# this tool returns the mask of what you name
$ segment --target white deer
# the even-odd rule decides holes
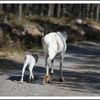
[[[33,71],[34,66],[38,60],[38,58],[37,54],[27,54],[26,53],[25,58],[22,70],[22,74],[21,78],[20,83],[23,83],[23,81],[25,70],[28,65],[29,69],[29,73],[30,73],[29,77],[29,81],[30,83],[33,79],[34,81],[34,76],[32,71]]]
[[[54,59],[57,54],[59,54],[60,58],[60,80],[63,81],[64,81],[62,68],[63,64],[62,66],[63,62],[64,56],[67,46],[66,44],[67,36],[66,32],[52,32],[46,35],[42,38],[42,44],[44,51],[46,59],[45,63],[46,69],[46,74],[44,78],[43,83],[44,84],[48,82],[49,82],[50,78],[49,73],[49,67],[53,68],[51,69],[51,74],[53,74],[53,69],[54,69],[53,66]]]

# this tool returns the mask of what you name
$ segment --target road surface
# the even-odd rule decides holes
[[[54,73],[54,78],[49,84],[45,85],[42,84],[43,77],[45,73],[44,61],[45,61],[43,54],[40,52],[38,53],[39,57],[38,63],[36,65],[33,71],[35,76],[35,81],[32,83],[28,83],[28,74],[29,76],[28,69],[25,73],[24,81],[23,84],[20,84],[19,81],[21,77],[21,71],[23,63],[23,57],[18,56],[20,57],[19,58],[15,57],[15,59],[5,58],[0,57],[0,96],[39,96],[37,97],[42,96],[100,96],[100,47],[99,43],[89,42],[83,42],[81,43],[68,45],[68,49],[65,55],[65,57],[63,65],[63,70],[65,81],[63,82],[59,82],[58,77],[59,79],[59,59],[57,56],[54,64],[55,68]]]

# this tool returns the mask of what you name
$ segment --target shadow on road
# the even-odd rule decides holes
[[[17,62],[13,60],[2,58],[0,58],[0,68],[9,69],[7,70],[17,69],[21,69],[22,63]]]
[[[97,67],[97,63],[99,66],[99,61],[95,60],[97,57],[100,57],[100,51],[95,49],[91,49],[88,47],[89,48],[84,47],[83,49],[83,47],[71,46],[68,51],[68,54],[73,54],[74,56],[69,57],[65,57],[65,61],[68,62],[68,61],[73,63],[76,59],[76,62],[80,62],[86,64],[94,64],[94,66],[88,65],[87,67],[86,65],[82,66],[75,70],[67,70],[67,68],[64,70],[63,70],[65,81],[63,82],[59,82],[59,70],[55,69],[54,71],[55,75],[54,73],[54,79],[48,84],[51,85],[64,89],[70,88],[70,91],[74,91],[85,92],[89,93],[87,92],[98,93],[99,95],[100,91],[100,72],[97,70],[100,70],[100,66]],[[0,67],[2,68],[6,68],[10,70],[9,74],[7,73],[5,73],[9,75],[9,76],[8,80],[15,81],[19,81],[21,77],[21,73],[22,63],[20,63],[10,60],[4,59],[0,59]],[[42,66],[37,66],[39,65],[35,66],[34,71],[33,70],[35,77],[35,84],[41,84],[43,79],[43,77],[45,73],[45,68]],[[29,75],[28,70],[27,70],[25,74],[24,81],[27,82],[28,82]],[[85,59],[81,59],[77,57],[81,57],[84,58],[85,56]],[[81,71],[81,69],[83,69],[86,71]],[[93,69],[93,71],[88,70],[90,69]],[[94,70],[95,68],[96,72]],[[65,64],[64,66],[66,66]]]
[[[91,55],[96,56],[100,56],[100,46],[92,45],[91,47],[91,43],[89,46],[89,44],[85,44],[85,47],[83,43],[83,46],[75,45],[71,44],[69,45],[68,46],[67,52],[71,54],[73,54],[73,53],[79,56],[83,55],[84,56],[90,56],[88,55],[93,56]]]
[[[63,71],[64,75],[65,82],[64,80],[64,82],[60,82],[59,79],[59,70],[54,70],[54,79],[48,84],[50,85],[58,87],[62,89],[66,89],[67,91],[67,88],[70,88],[71,91],[88,92],[86,93],[90,92],[95,93],[100,93],[100,73],[91,72],[87,71],[89,72],[83,72],[69,71],[65,70]],[[45,68],[44,68],[40,66],[36,66],[35,70],[34,68],[35,81],[32,83],[35,84],[43,85],[42,83],[45,72]],[[15,81],[20,81],[21,75],[20,70],[19,73],[16,69],[17,72],[16,72],[11,75],[10,74],[8,80]],[[26,74],[25,73],[24,82],[28,83],[29,76],[30,75]]]

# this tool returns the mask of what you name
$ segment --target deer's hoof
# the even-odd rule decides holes
[[[33,83],[34,82],[34,78],[30,79],[29,78],[29,83]]]
[[[43,80],[43,84],[45,84],[49,83],[50,77],[50,76],[45,75]]]
[[[50,73],[50,81],[52,81],[54,77],[54,73]]]
[[[24,81],[19,81],[20,84],[24,83],[22,82]]]
[[[30,78],[28,82],[31,83],[32,82]]]

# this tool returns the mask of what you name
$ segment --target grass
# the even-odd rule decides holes
[[[20,47],[21,48],[13,47],[4,47],[0,48],[0,68],[14,69],[18,69],[21,68],[21,67],[23,63],[26,52],[30,52],[34,53],[39,52],[40,49],[41,51],[41,47],[36,45],[37,44],[34,44],[31,49],[28,49]]]
[[[12,23],[10,24],[18,26],[22,26],[26,24],[31,24],[31,22],[30,22],[24,18],[22,18],[21,22],[20,20],[16,20],[16,18],[13,19],[9,21]]]
[[[66,18],[62,17],[63,18],[48,17],[47,16],[43,17],[36,15],[34,15],[30,17],[28,16],[23,16],[21,21],[20,22],[16,16],[14,16],[9,20],[12,25],[17,26],[17,28],[22,27],[26,26],[24,25],[28,25],[31,26],[32,25],[37,27],[41,29],[42,28],[44,32],[47,31],[45,32],[58,30],[57,26],[58,28],[58,26],[61,27],[65,27],[64,29],[68,27],[69,30],[68,31],[70,32],[69,35],[73,34],[73,37],[71,38],[75,38],[75,41],[80,41],[86,39],[85,37],[84,39],[84,36],[79,37],[81,36],[79,35],[83,33],[81,32],[85,33],[84,29],[83,29],[80,27],[76,25],[75,19],[70,18]],[[95,21],[96,20],[85,18],[87,19],[82,20],[88,25],[89,24],[95,25],[93,26],[97,26],[95,27],[93,27],[99,29],[100,25],[100,24]],[[38,46],[36,45],[38,44],[32,44],[31,48],[34,52],[35,51],[37,50],[41,48]],[[27,48],[23,47],[22,46],[22,50],[24,48],[24,50],[27,50]],[[93,37],[90,37],[87,39],[91,38],[95,37],[93,35]],[[8,40],[10,40],[9,36],[8,35]],[[53,25],[54,29],[52,27]],[[76,34],[77,36],[77,37],[75,36]],[[96,37],[97,39],[98,37],[98,36]],[[76,32],[75,34],[73,33]]]

